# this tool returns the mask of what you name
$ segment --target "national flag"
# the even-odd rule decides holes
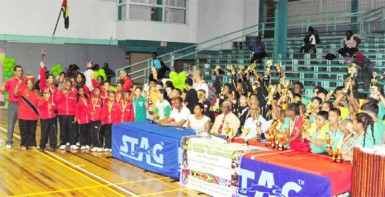
[[[63,0],[62,5],[62,9],[64,20],[64,24],[66,29],[68,29],[69,25],[69,10],[67,0]]]

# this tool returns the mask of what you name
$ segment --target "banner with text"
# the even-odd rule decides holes
[[[250,197],[275,196],[283,197],[306,196],[331,196],[331,181],[326,177],[279,166],[244,157],[241,159],[241,168],[239,172],[239,196],[242,197],[246,196]]]
[[[215,138],[216,137],[209,138],[190,136],[182,138],[182,166],[180,179],[180,183],[192,189],[214,196],[232,196],[236,195],[238,188],[239,161],[243,154],[248,152],[262,151],[266,149],[256,147],[246,146],[236,143],[227,144],[224,140]]]

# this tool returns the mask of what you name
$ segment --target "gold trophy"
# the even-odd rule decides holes
[[[243,65],[239,65],[241,66],[238,66],[239,71],[243,71],[245,67]]]
[[[250,128],[246,128],[242,127],[241,130],[244,137],[244,145],[247,146],[248,145],[248,141],[247,137],[250,132],[251,129]]]
[[[231,141],[232,137],[234,134],[234,129],[229,126],[229,122],[226,122],[225,133],[225,139],[227,142],[228,143]]]
[[[254,61],[254,63],[248,66],[247,71],[248,72],[254,72],[252,71],[256,68],[256,64]]]
[[[377,78],[377,74],[378,73],[374,72],[372,74],[371,84],[372,86],[376,86],[378,81],[377,82],[376,76]]]
[[[285,145],[284,147],[286,139],[286,135],[284,133],[280,133],[278,136],[278,150],[283,151],[285,150]]]
[[[342,163],[343,159],[342,161],[342,155],[341,151],[337,148],[336,152],[336,156],[334,157],[336,157],[335,162],[338,163]]]
[[[354,81],[357,76],[358,70],[358,66],[356,64],[352,63],[348,68],[348,72],[349,76],[346,80],[345,83],[345,85],[342,91],[343,94],[346,95],[349,93],[349,89],[351,85],[352,81],[353,83]]]
[[[275,92],[276,94],[277,86],[275,85],[269,85],[268,88],[268,96],[267,105],[272,105],[273,100],[274,96]]]
[[[233,66],[231,65],[226,65],[226,68],[229,70],[231,70]]]
[[[287,80],[284,80],[283,84],[281,85],[283,86],[282,91],[282,95],[285,96],[286,96],[288,91],[291,89],[292,85],[291,81]]]
[[[326,148],[329,148],[330,150],[331,146],[331,137],[329,132],[327,132],[326,135],[325,139],[326,141]]]
[[[271,146],[272,142],[274,143],[274,141],[275,129],[278,123],[278,121],[274,121],[270,127],[268,131],[268,134],[264,135],[266,136],[266,144],[264,144],[268,147]]]
[[[221,67],[219,66],[221,65],[216,65],[215,69],[214,70],[215,72],[219,71]]]
[[[273,61],[272,60],[268,60],[266,63],[266,67],[264,79],[266,81],[268,81],[269,77],[271,74],[271,66],[273,65]]]

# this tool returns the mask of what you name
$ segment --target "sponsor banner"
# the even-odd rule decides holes
[[[164,136],[152,134],[135,130],[131,128],[118,125],[113,125],[112,140],[112,155],[113,157],[144,169],[167,176],[173,178],[179,178],[178,167],[179,169],[179,148],[180,142],[176,139]]]
[[[209,138],[190,136],[182,138],[182,167],[180,181],[181,184],[189,188],[214,196],[235,196],[238,190],[239,166],[239,161],[243,154],[247,152],[263,151],[266,149],[257,147],[243,146],[242,144],[234,143],[230,144],[224,143],[224,140],[215,138],[216,137]]]
[[[239,172],[239,196],[258,197],[267,196],[271,197],[275,196],[280,197],[305,196],[331,196],[331,181],[326,177],[278,166],[263,162],[243,157],[241,161],[241,168]]]

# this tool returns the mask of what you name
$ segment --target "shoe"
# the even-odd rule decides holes
[[[81,150],[85,150],[86,148],[86,146],[81,146],[80,148]]]
[[[78,146],[74,145],[72,145],[71,144],[70,149],[77,150],[79,149]]]
[[[96,152],[98,148],[97,147],[93,147],[91,150],[91,152]]]
[[[82,145],[78,142],[77,141],[76,146],[80,146]]]
[[[12,148],[11,144],[6,144],[6,149],[11,149]]]
[[[70,146],[70,143],[68,142],[67,141],[66,146]]]
[[[62,145],[58,148],[61,150],[65,150],[66,149],[66,145]]]
[[[109,152],[112,152],[112,149],[110,147]]]
[[[85,146],[86,149],[90,149],[90,146],[88,145]]]
[[[101,148],[97,148],[97,152],[103,152],[103,149]]]
[[[40,152],[44,152],[44,148],[40,148],[38,149]]]
[[[28,150],[27,149],[27,147],[23,146],[21,146],[21,150],[24,151]]]
[[[108,148],[104,148],[103,150],[104,152],[108,152]]]

